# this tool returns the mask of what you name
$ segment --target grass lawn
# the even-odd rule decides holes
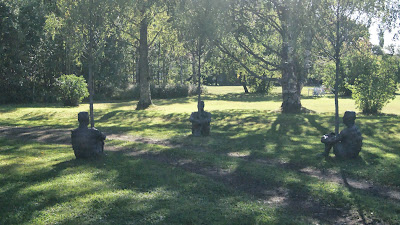
[[[155,106],[145,111],[135,111],[136,101],[95,103],[96,127],[107,134],[130,136],[132,140],[107,140],[106,145],[107,156],[97,160],[75,160],[71,146],[60,143],[45,143],[25,138],[0,136],[0,224],[336,224],[400,224],[400,219],[400,96],[384,107],[383,114],[371,116],[359,114],[356,122],[363,132],[364,144],[359,158],[352,161],[338,161],[333,156],[327,160],[314,157],[324,149],[319,137],[334,129],[334,101],[332,95],[316,98],[307,95],[307,88],[303,90],[302,106],[312,111],[306,114],[283,115],[277,112],[281,103],[278,87],[269,95],[243,95],[241,87],[208,87],[209,93],[204,97],[206,110],[212,112],[212,136],[203,138],[190,137],[189,113],[196,110],[196,97],[165,100],[154,100]],[[39,105],[10,105],[0,106],[0,126],[37,127],[41,129],[71,129],[77,126],[77,112],[88,111],[87,103],[77,107],[63,107],[59,105]],[[340,99],[340,111],[357,110],[352,99]]]

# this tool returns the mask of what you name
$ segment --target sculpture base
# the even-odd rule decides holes
[[[192,123],[192,135],[196,137],[207,136],[211,135],[210,134],[210,123],[205,123],[201,124],[197,123]]]

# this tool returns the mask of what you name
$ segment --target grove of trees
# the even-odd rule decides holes
[[[253,91],[267,93],[274,83],[279,83],[282,89],[282,113],[301,112],[301,89],[308,83],[330,86],[336,95],[353,95],[363,112],[378,112],[382,105],[365,102],[366,88],[385,89],[385,93],[378,97],[380,103],[392,98],[400,80],[399,65],[399,52],[382,50],[383,46],[372,46],[369,41],[369,27],[373,21],[379,21],[381,29],[390,29],[400,25],[399,0],[368,0],[364,1],[344,0],[129,0],[0,0],[0,103],[55,102],[59,96],[58,79],[65,74],[73,74],[84,77],[88,84],[92,112],[94,99],[110,99],[137,86],[140,93],[137,109],[144,109],[152,105],[151,86],[161,88],[171,85],[197,84],[200,73],[202,83],[223,85],[232,84],[241,84]],[[380,81],[372,84],[365,83],[375,79]]]

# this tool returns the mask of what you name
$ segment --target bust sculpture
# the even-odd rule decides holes
[[[88,128],[89,121],[89,117],[88,112],[80,112],[78,115],[79,127],[71,132],[72,148],[73,146],[74,153],[77,159],[80,158],[92,158],[103,154],[104,148],[104,141],[106,137],[103,133],[98,130],[94,128]]]
[[[199,101],[198,106],[198,110],[197,112],[193,112],[190,117],[189,120],[192,124],[192,135],[195,136],[208,136],[210,133],[210,131],[211,113],[204,111],[204,105],[205,107],[204,101]]]
[[[363,138],[359,128],[355,125],[356,113],[352,111],[346,111],[343,117],[343,123],[348,127],[343,130],[337,135],[333,133],[327,134],[321,138],[321,142],[325,144],[325,150],[322,155],[326,157],[328,156],[331,148],[333,147],[333,152],[336,157],[344,159],[356,158],[361,150]]]

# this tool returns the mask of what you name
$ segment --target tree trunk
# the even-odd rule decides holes
[[[240,77],[241,84],[243,87],[246,95],[247,94],[249,93],[247,86],[247,82],[246,77],[247,76],[243,75],[243,78],[241,74]]]
[[[90,58],[89,63],[89,95],[90,113],[90,123],[92,129],[94,126],[94,121],[93,98],[94,93],[93,76],[92,61]],[[93,53],[88,53],[91,54]],[[90,57],[91,59],[91,56]]]
[[[139,50],[137,50],[136,59],[135,58],[136,68],[136,83],[139,84],[140,84],[140,71],[139,60],[140,62],[139,57]]]
[[[163,85],[166,85],[167,81],[167,73],[166,66],[165,57],[163,57],[162,64],[162,70],[161,68],[162,74],[162,81]]]
[[[139,110],[145,109],[152,105],[150,86],[149,66],[148,61],[148,43],[147,39],[148,27],[148,22],[146,17],[144,17],[141,22],[140,25],[139,58],[140,75],[140,98],[136,109]]]
[[[336,23],[336,35],[335,54],[335,63],[336,67],[335,80],[335,126],[335,134],[339,134],[339,116],[338,111],[339,113],[338,93],[339,74],[340,72],[340,50],[341,46],[340,41],[340,6],[340,0],[337,2]]]
[[[159,40],[158,46],[158,50],[157,65],[157,84],[160,85],[160,62],[161,46],[160,42]]]
[[[93,29],[94,29],[92,12],[89,16],[90,23],[92,23],[89,29],[89,92],[90,116],[90,122],[91,128],[94,128],[95,123],[94,122],[94,112],[93,107],[94,109],[93,102],[94,91],[93,72],[93,60],[94,62],[93,55],[93,48],[95,43],[94,38],[94,33]],[[90,7],[92,7],[94,3],[93,4],[93,0],[91,1],[90,2]]]
[[[293,66],[289,64],[288,66],[287,64],[283,70],[282,77],[282,95],[283,101],[281,106],[282,110],[282,113],[299,113],[301,110],[301,103],[299,91],[300,87],[297,85],[296,76],[294,75]]]
[[[197,75],[196,70],[196,55],[193,51],[192,54],[192,63],[191,61],[192,67],[192,80],[193,84],[197,84],[196,83],[197,78],[196,73]]]
[[[201,98],[201,53],[202,55],[201,48],[202,47],[201,44],[199,39],[198,46],[198,105],[200,104]],[[198,109],[199,114],[200,116],[200,109]]]
[[[182,57],[179,58],[180,68],[180,73],[179,71],[180,78],[180,82],[182,86],[183,83],[183,68],[182,61]]]
[[[132,53],[132,82],[134,85],[135,81],[135,76],[136,76],[135,72],[136,68],[135,61],[136,55],[134,50]]]
[[[283,67],[282,74],[282,95],[283,101],[281,107],[283,113],[299,113],[301,110],[301,101],[299,89],[302,89],[298,85],[297,78],[295,72],[295,67],[293,59],[293,49],[291,37],[290,33],[289,18],[289,13],[287,9],[282,9],[281,20],[283,22],[282,29],[282,38],[283,42],[282,49],[282,63]]]

